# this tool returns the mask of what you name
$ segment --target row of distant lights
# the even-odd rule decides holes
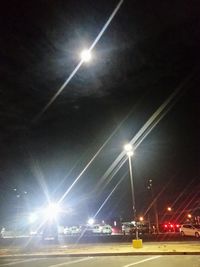
[[[23,191],[23,192],[19,194],[19,193],[15,196],[18,198],[19,198],[23,195],[26,195],[27,193],[27,191]],[[13,191],[17,192],[17,189],[15,188],[13,188]]]
[[[172,208],[171,207],[167,207],[167,211],[171,212],[172,210]],[[192,215],[191,214],[187,214],[187,216],[190,220],[192,217]]]

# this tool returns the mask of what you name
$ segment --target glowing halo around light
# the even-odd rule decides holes
[[[85,49],[85,50],[82,51],[80,56],[81,56],[82,61],[85,62],[89,62],[91,60],[92,56],[90,50]]]
[[[35,213],[31,213],[28,218],[29,222],[31,223],[35,223],[38,219],[38,215]]]
[[[134,152],[133,150],[133,146],[130,144],[126,144],[124,147],[124,149],[126,153],[129,157],[133,156]]]
[[[91,225],[93,225],[95,221],[93,220],[95,219],[91,218],[88,220],[88,224]]]
[[[56,203],[50,203],[44,210],[44,214],[47,220],[56,219],[58,215],[58,214],[61,210],[59,205]]]

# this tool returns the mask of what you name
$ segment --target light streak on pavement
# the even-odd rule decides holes
[[[64,266],[72,264],[79,263],[85,261],[91,260],[93,257],[88,257],[84,258],[68,262],[65,262],[53,265],[49,265],[48,267],[57,267]]]
[[[33,259],[28,259],[13,261],[7,263],[1,264],[0,265],[1,266],[11,266],[19,264],[23,263],[21,264],[29,262],[36,261],[39,259],[37,258],[31,258]]]
[[[135,262],[122,266],[124,267],[128,267],[136,265],[149,261],[157,259],[161,257],[162,256],[153,256],[155,257],[146,258],[148,259],[141,260],[137,262]]]

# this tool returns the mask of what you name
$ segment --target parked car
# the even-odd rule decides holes
[[[117,235],[122,233],[122,231],[121,227],[117,226],[119,227],[112,227],[112,233],[113,235]]]
[[[103,234],[108,235],[112,234],[112,227],[109,225],[104,225],[96,224],[98,225],[93,225],[92,228],[92,233],[95,234]]]
[[[183,224],[182,226],[181,224],[180,231],[181,235],[184,236],[194,236],[198,238],[200,237],[200,225],[187,224]]]
[[[64,234],[67,235],[77,235],[81,233],[81,230],[79,226],[73,226],[71,227],[65,227],[64,230]]]
[[[70,227],[65,227],[64,230],[64,235],[70,235],[71,234],[70,229]]]
[[[71,228],[70,226],[70,234],[73,235],[77,235],[81,233],[80,227],[76,226],[72,226]]]
[[[112,227],[109,225],[105,225],[103,226],[102,227],[102,234],[111,235],[112,233]]]
[[[89,236],[87,235],[92,235],[93,233],[93,227],[89,225],[83,225],[80,227],[81,235]]]
[[[160,232],[173,232],[171,233],[175,232],[173,233],[178,232],[180,232],[180,224],[178,223],[164,222],[166,223],[161,224],[159,228],[160,228]]]
[[[100,225],[93,225],[92,228],[92,233],[95,234],[101,234],[102,232],[102,226]]]
[[[139,234],[152,234],[153,233],[153,229],[150,227],[149,223],[142,223],[141,222],[137,223],[137,225]]]
[[[124,235],[128,235],[133,234],[134,230],[135,232],[136,225],[130,222],[123,222],[122,225],[122,232]]]

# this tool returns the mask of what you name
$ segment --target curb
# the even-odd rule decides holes
[[[4,255],[0,255],[0,259],[21,258],[45,258],[68,257],[93,257],[112,256],[135,256],[154,255],[196,255],[200,255],[200,251],[198,252],[121,252],[101,253],[76,253],[56,254],[26,254]]]

